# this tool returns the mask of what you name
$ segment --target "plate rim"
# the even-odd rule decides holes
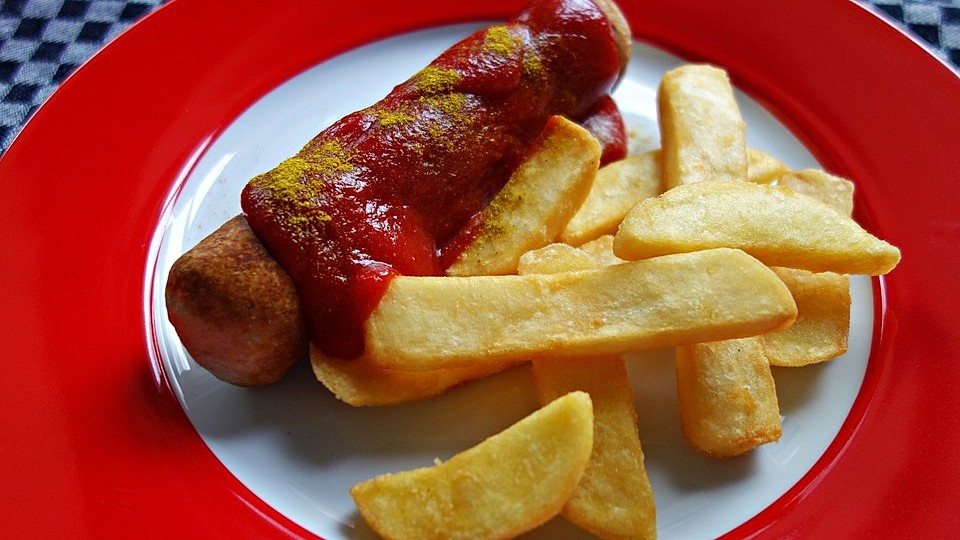
[[[58,200],[46,210],[70,218],[91,227],[131,227],[117,238],[106,234],[93,235],[102,252],[91,254],[67,243],[84,241],[57,230],[56,224],[44,224],[14,204],[36,205],[42,198],[27,186],[4,182],[14,196],[0,204],[1,224],[8,230],[34,229],[23,238],[4,238],[2,245],[12,280],[0,290],[22,314],[33,314],[41,320],[65,296],[104,269],[101,256],[136,253],[140,257],[132,267],[142,270],[135,276],[107,270],[93,288],[79,297],[109,318],[112,332],[137,332],[139,340],[126,337],[111,345],[97,348],[87,335],[98,326],[90,321],[69,328],[66,316],[81,317],[85,312],[77,307],[51,322],[17,322],[6,315],[3,333],[17,358],[42,358],[42,365],[69,353],[93,360],[104,354],[109,367],[118,371],[104,376],[108,384],[127,387],[137,401],[131,412],[162,425],[163,444],[150,449],[140,441],[130,441],[131,434],[101,419],[84,421],[85,428],[116,436],[124,446],[93,462],[104,467],[116,460],[124,461],[123,451],[135,450],[154,460],[169,459],[169,451],[188,451],[204,457],[177,474],[199,474],[204,468],[213,467],[224,482],[224,491],[207,488],[201,493],[225,499],[215,503],[216,511],[231,514],[246,512],[248,517],[237,521],[237,528],[253,534],[279,533],[288,536],[312,536],[261,503],[219,465],[189,426],[174,396],[143,365],[129,366],[147,359],[142,310],[138,309],[139,320],[130,322],[128,313],[116,313],[113,307],[94,296],[105,291],[126,295],[141,292],[148,262],[145,247],[154,229],[147,227],[159,218],[170,183],[142,190],[130,200],[138,216],[78,216],[74,205],[97,203],[96,193],[69,191],[78,198],[70,204]],[[954,388],[945,376],[938,381],[904,367],[902,358],[915,359],[937,352],[960,353],[957,337],[918,329],[910,317],[926,312],[938,299],[929,292],[918,299],[909,293],[925,282],[927,269],[907,258],[917,257],[942,275],[958,258],[948,253],[936,261],[927,256],[936,248],[947,247],[946,241],[957,229],[939,230],[936,226],[950,226],[924,217],[916,204],[899,206],[878,194],[867,193],[858,198],[859,218],[880,235],[904,246],[905,263],[887,279],[877,281],[877,298],[882,306],[877,312],[875,350],[871,355],[867,376],[877,388],[872,395],[856,401],[853,407],[862,409],[863,416],[844,425],[851,435],[810,489],[791,494],[729,534],[727,538],[774,537],[802,532],[891,532],[876,523],[866,523],[854,518],[854,505],[834,502],[850,488],[842,485],[866,473],[915,495],[932,484],[941,496],[941,506],[895,506],[892,497],[872,501],[872,509],[894,508],[883,523],[903,531],[944,526],[943,531],[953,530],[960,518],[929,520],[931,516],[946,518],[950,495],[957,495],[960,478],[948,472],[935,479],[944,466],[958,461],[934,450],[925,454],[939,458],[939,465],[926,465],[916,476],[875,466],[850,466],[849,461],[865,454],[864,446],[876,445],[889,451],[892,447],[871,423],[893,421],[899,428],[918,417],[917,403],[930,407],[930,398],[913,396],[915,404],[905,412],[879,410],[885,402],[901,404],[907,399],[896,388],[895,379],[918,381],[943,389]],[[34,115],[0,159],[0,178],[19,176],[44,178],[54,173],[70,175],[68,166],[49,163],[30,168],[49,156],[46,146],[62,141],[61,124],[74,129],[92,116],[70,108],[78,100],[108,106],[100,81],[129,82],[110,71],[119,65],[135,67],[141,57],[157,59],[156,39],[189,21],[222,20],[222,10],[230,8],[233,14],[225,24],[224,34],[278,23],[276,14],[263,7],[244,6],[242,11],[232,3],[173,0],[130,28],[73,74]],[[116,530],[138,524],[152,505],[180,495],[179,483],[163,476],[177,470],[161,463],[140,479],[150,488],[110,476],[114,490],[99,498],[128,508],[128,515],[100,516],[107,507],[88,501],[98,490],[90,470],[67,457],[77,449],[73,444],[88,445],[94,438],[71,427],[65,435],[54,437],[57,446],[40,455],[71,462],[53,469],[70,477],[62,498],[71,510],[59,520],[52,520],[46,527],[87,527],[86,532]],[[761,76],[735,61],[723,62],[723,55],[702,43],[711,39],[708,32],[694,40],[679,27],[660,22],[634,25],[634,32],[677,55],[718,61],[729,68],[735,83],[781,116],[797,120],[792,126],[820,142],[806,145],[826,164],[841,174],[872,172],[884,159],[861,163],[840,151],[843,133],[823,125],[821,117],[776,89],[767,75]],[[146,164],[130,163],[131,158],[120,158],[117,168],[141,177],[179,178],[223,126],[272,86],[317,61],[318,53],[297,53],[259,82],[239,89],[232,99],[233,117],[200,119],[206,128],[182,136],[179,145],[162,138],[162,148],[135,147]],[[879,52],[893,54],[892,67],[899,70],[919,68],[927,78],[931,95],[953,95],[960,87],[958,75],[914,40],[853,1],[810,0],[804,9],[843,20],[854,35],[874,37]],[[77,369],[53,376],[49,364],[15,370],[20,378],[50,377],[38,390],[15,388],[2,401],[20,411],[31,404],[59,411],[65,405],[93,397],[90,389],[67,389],[66,375],[77,376]],[[450,7],[438,0],[430,0],[431,15],[379,23],[379,37],[428,25],[462,22],[468,19],[488,19],[511,12],[520,2],[499,0],[479,6]],[[694,21],[712,30],[698,3],[687,0],[680,2],[621,2],[631,20],[643,21],[644,11],[658,9],[684,21]],[[91,268],[76,272],[46,266],[57,260],[56,255],[29,247],[28,241],[53,239],[54,246]],[[43,426],[30,428],[25,421],[4,420],[5,431],[34,439],[45,429],[60,425],[51,415],[38,417]],[[929,419],[918,428],[906,429],[908,434],[927,433],[939,428],[946,444],[960,442],[960,425],[955,421],[936,426]],[[86,180],[97,180],[100,169],[71,147],[66,154],[80,161],[80,171],[72,171]],[[26,518],[37,513],[26,505],[40,499],[33,495],[8,507],[24,511],[22,520],[12,525],[36,533]],[[117,406],[108,396],[94,399],[82,411],[96,414]],[[947,118],[956,121],[940,133],[955,133],[960,125],[960,107],[944,107]],[[909,351],[902,341],[904,334],[933,341],[918,351]],[[48,337],[54,331],[69,344],[25,343],[25,338]],[[931,163],[921,170],[936,173],[960,170],[955,163]],[[5,471],[4,476],[21,481],[40,468],[32,463],[23,472]],[[116,109],[137,110],[143,106],[133,98],[122,98]],[[6,448],[7,455],[24,460],[29,456],[27,447]],[[155,114],[148,119],[160,134],[171,127]],[[948,284],[940,291],[950,299],[960,298],[956,284]],[[942,362],[936,365],[947,374],[958,375],[960,368]],[[751,0],[737,7],[743,11],[767,5],[757,0]],[[946,203],[925,201],[942,218]],[[137,419],[112,413],[108,418],[121,424]],[[920,143],[912,140],[908,149],[929,157]],[[195,524],[199,527],[224,532],[208,519]],[[922,242],[903,231],[934,233]],[[368,9],[389,10],[388,2],[370,2]],[[131,429],[137,437],[157,438],[146,429]],[[779,20],[797,7],[777,6]],[[133,462],[124,462],[119,469],[123,474],[136,470]],[[932,409],[942,411],[957,403],[957,397]],[[817,45],[815,57],[825,58],[827,45]],[[178,65],[162,64],[164,72],[178,73]],[[165,163],[154,163],[159,154],[176,157]],[[36,259],[18,261],[14,254],[36,255]],[[14,276],[13,269],[20,273],[39,272],[39,277]],[[810,25],[809,15],[793,17],[803,25]],[[55,488],[57,482],[39,482],[39,488]],[[906,227],[902,215],[920,222]],[[929,198],[939,193],[927,187],[923,194]],[[79,381],[96,381],[92,375],[80,375]],[[827,508],[834,509],[826,518],[821,513]],[[714,25],[730,21],[720,16]],[[377,36],[370,30],[364,42]],[[125,303],[140,306],[140,298]],[[183,51],[173,46],[165,52]],[[116,91],[105,92],[116,99]],[[866,80],[868,74],[856,72]]]

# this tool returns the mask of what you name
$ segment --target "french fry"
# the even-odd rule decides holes
[[[595,264],[595,257],[582,249],[563,243],[553,243],[538,249],[529,251],[521,257],[518,266],[518,275],[549,273],[569,272],[596,268],[601,265]],[[543,269],[550,269],[548,272]]]
[[[652,538],[656,536],[654,497],[644,468],[632,392],[622,354],[655,347],[676,345],[677,396],[683,434],[692,447],[713,458],[737,456],[780,438],[782,430],[771,365],[798,366],[835,357],[845,351],[850,311],[848,272],[877,275],[889,272],[900,260],[899,250],[867,233],[852,219],[853,183],[819,170],[790,171],[777,158],[745,146],[745,129],[726,73],[708,65],[682,67],[665,75],[659,95],[663,148],[591,171],[595,177],[587,195],[580,169],[553,183],[559,191],[543,196],[537,176],[556,174],[556,162],[576,170],[573,146],[557,151],[557,159],[529,171],[525,182],[504,191],[505,200],[492,204],[478,238],[448,275],[476,277],[396,277],[366,325],[366,353],[358,360],[314,359],[340,399],[357,404],[386,404],[433,396],[456,385],[529,360],[542,411],[573,395],[588,393],[592,402],[592,452],[575,489],[563,495],[563,514],[572,522],[602,538]],[[350,490],[363,516],[377,532],[389,538],[504,537],[522,533],[552,517],[558,510],[541,513],[545,498],[522,492],[492,458],[461,457],[482,454],[508,455],[551,442],[534,435],[524,447],[488,444],[511,429],[436,467],[375,478]],[[526,517],[504,518],[507,501]],[[463,478],[481,487],[462,497]],[[483,499],[500,488],[502,497]]]
[[[515,273],[520,255],[530,250],[538,248],[556,240],[588,195],[597,173],[601,151],[600,145],[594,137],[582,127],[561,117],[555,117],[550,120],[535,152],[522,163],[484,211],[479,231],[476,236],[447,270],[447,275],[458,276]]]
[[[620,257],[630,260],[718,247],[734,247],[742,249],[769,265],[806,269],[815,272],[829,271],[838,273],[878,275],[887,273],[899,263],[900,253],[897,248],[867,232],[852,219],[814,199],[782,187],[744,182],[699,182],[675,187],[656,198],[643,201],[634,208],[622,224],[615,239],[615,253]]]
[[[848,343],[851,301],[848,276],[826,272],[816,273],[791,268],[773,267],[772,269],[788,287],[797,304],[798,316],[794,324],[784,330],[761,335],[767,359],[771,365],[778,366],[794,367],[827,361],[846,352]]]
[[[776,184],[797,193],[809,196],[822,202],[845,216],[852,216],[854,205],[854,184],[847,179],[833,175],[818,169],[805,169],[798,171],[789,171],[783,174],[776,180]]]
[[[375,365],[364,357],[346,360],[331,357],[314,347],[310,347],[310,357],[312,368],[317,379],[341,401],[352,406],[379,406],[394,405],[438,396],[457,386],[492,375],[513,366],[515,362],[485,362],[445,369],[415,372],[384,369]]]
[[[762,336],[755,336],[735,340],[717,341],[681,346],[676,349],[675,369],[679,415],[686,438],[690,446],[709,456],[726,456],[740,454],[778,438],[782,430],[772,374],[763,350]],[[659,97],[660,110],[670,112],[660,119],[661,131],[670,135],[663,138],[664,152],[678,165],[670,170],[667,185],[673,187],[700,182],[764,180],[773,177],[786,167],[773,157],[745,146],[745,125],[736,102],[732,86],[724,71],[710,66],[688,66],[677,69],[663,80]],[[746,161],[746,171],[740,165]]]
[[[711,65],[682,65],[666,73],[661,80],[658,92],[658,107],[662,146],[664,182],[667,189],[680,185],[708,180],[743,181],[747,179],[746,126],[740,114],[727,73]]]
[[[778,440],[782,431],[774,380],[764,353],[763,341],[749,338],[696,344],[677,348],[675,362],[678,404],[684,436],[693,447],[710,457],[731,457],[745,453],[763,444]]]
[[[574,356],[619,354],[657,347],[754,335],[786,327],[796,316],[794,301],[780,279],[757,260],[738,250],[717,249],[616,265],[598,269],[549,275],[453,277],[395,277],[366,325],[367,356],[382,368],[414,371],[433,370],[481,362],[502,362],[544,355]]]
[[[758,183],[767,183],[779,178],[784,174],[788,172],[786,165],[776,158],[762,151],[748,147],[747,152],[748,167],[747,172],[747,181]]]
[[[644,465],[644,456],[637,428],[637,417],[632,390],[623,356],[600,357],[561,359],[536,359],[532,364],[535,384],[540,402],[547,403],[566,393],[579,390],[590,394],[594,408],[594,445],[588,466],[576,489],[561,512],[568,520],[602,538],[612,539],[623,538],[652,539],[656,537],[656,514],[654,496]]]
[[[614,235],[605,235],[581,245],[579,249],[585,253],[592,257],[595,266],[605,266],[622,263],[626,261],[616,256],[613,251]]]
[[[662,175],[659,150],[652,150],[642,154],[631,156],[604,166],[599,170],[591,190],[580,208],[570,221],[560,236],[560,241],[576,246],[605,234],[611,234],[615,232],[623,218],[636,203],[645,198],[656,196],[662,191]]]
[[[532,250],[521,257],[518,269],[519,275],[530,274],[547,274],[590,269],[626,262],[615,256],[612,251],[613,235],[604,235],[577,247],[562,243],[554,243],[536,250]]]
[[[559,396],[578,390],[587,392],[592,398],[594,409],[594,444],[589,463],[583,477],[562,512],[568,520],[602,538],[611,539],[631,538],[651,539],[656,537],[656,513],[653,493],[644,465],[644,456],[638,432],[637,417],[632,388],[623,356],[564,359],[542,358],[532,361],[534,384],[541,404],[548,403]],[[550,273],[589,268],[621,262],[612,255],[612,242],[593,242],[591,253],[562,244],[555,244],[541,249],[547,256],[525,256],[523,272]],[[558,249],[561,245],[570,249]]]
[[[503,431],[435,466],[379,476],[353,486],[350,492],[362,516],[377,533],[388,539],[492,539],[511,538],[536,527],[558,514],[575,489],[587,466],[593,444],[593,411],[590,397],[585,392],[572,392],[556,399]]]
[[[600,169],[588,197],[560,236],[560,241],[575,246],[579,246],[602,235],[615,233],[619,225],[635,204],[641,200],[659,195],[663,190],[662,154],[659,148],[606,165]],[[784,164],[772,156],[754,148],[747,148],[747,181],[759,183],[769,182],[789,171]]]

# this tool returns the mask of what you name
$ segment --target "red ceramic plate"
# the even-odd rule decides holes
[[[80,69],[38,112],[0,161],[0,258],[1,337],[7,361],[3,375],[0,514],[9,537],[103,538],[116,536],[311,537],[308,533],[262,502],[226,470],[202,442],[169,387],[165,374],[150,361],[144,291],[150,243],[169,194],[226,126],[257,99],[288,78],[340,52],[394,34],[457,22],[504,18],[523,2],[502,0],[471,4],[424,0],[414,10],[400,2],[330,3],[274,2],[264,3],[176,0],[131,29]],[[813,469],[780,499],[727,535],[732,538],[949,537],[960,525],[954,503],[960,495],[960,363],[960,322],[954,309],[960,290],[949,271],[960,266],[958,204],[951,182],[960,174],[960,78],[923,48],[855,3],[826,0],[776,4],[754,0],[718,5],[689,0],[622,1],[636,38],[693,61],[710,61],[727,67],[735,82],[789,126],[826,168],[858,180],[858,219],[874,233],[902,248],[904,259],[895,272],[875,286],[874,340],[863,387],[840,434]]]

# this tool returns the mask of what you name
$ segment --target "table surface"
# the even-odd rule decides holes
[[[6,150],[31,115],[71,72],[131,25],[163,4],[166,0],[0,0],[0,153]],[[933,52],[954,65],[960,65],[960,0],[857,0],[906,29],[930,47]]]

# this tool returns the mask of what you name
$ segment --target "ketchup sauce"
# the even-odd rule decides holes
[[[364,352],[363,325],[395,275],[441,275],[466,242],[458,236],[506,182],[552,114],[585,122],[604,144],[606,160],[622,157],[625,147],[622,121],[609,95],[621,68],[610,25],[603,13],[589,0],[538,0],[510,22],[476,32],[449,49],[375,105],[348,115],[317,135],[294,156],[247,183],[240,201],[250,226],[295,282],[313,344],[325,353],[340,358],[353,358]]]

